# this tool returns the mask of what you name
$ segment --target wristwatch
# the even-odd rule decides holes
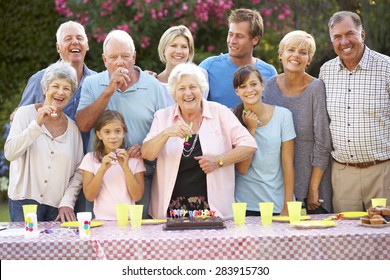
[[[224,163],[222,157],[220,160],[219,158],[218,165],[219,167],[223,167]]]

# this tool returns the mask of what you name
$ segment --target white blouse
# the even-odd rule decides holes
[[[44,125],[40,126],[36,123],[37,111],[34,104],[18,108],[11,126],[10,132],[4,147],[5,156],[10,162],[10,170],[8,194],[9,198],[13,200],[33,199],[40,203],[55,207],[60,207],[65,206],[73,208],[79,193],[82,188],[82,176],[78,167],[83,157],[83,148],[81,136],[79,130],[74,121],[68,118],[68,127],[63,135],[53,138]]]

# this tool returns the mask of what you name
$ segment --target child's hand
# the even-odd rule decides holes
[[[248,111],[244,110],[242,115],[243,121],[247,127],[247,128],[249,131],[254,129],[254,131],[257,127],[259,123],[258,116],[257,114],[249,110]]]
[[[108,154],[103,157],[101,165],[101,169],[103,169],[105,171],[112,166],[113,162],[114,157],[115,159],[115,154],[116,153],[112,152]]]
[[[123,168],[128,167],[128,164],[129,156],[126,150],[124,149],[117,149],[116,151],[116,155],[117,161],[121,166]]]

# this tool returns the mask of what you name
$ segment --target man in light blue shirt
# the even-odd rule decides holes
[[[114,30],[109,33],[103,44],[103,53],[102,57],[107,70],[87,78],[84,83],[81,94],[80,101],[76,117],[76,121],[81,131],[91,131],[97,118],[104,110],[108,109],[115,110],[121,113],[124,117],[128,132],[126,135],[126,143],[130,157],[141,158],[141,146],[144,139],[150,129],[154,114],[158,110],[166,107],[166,103],[163,89],[158,80],[150,75],[144,73],[139,67],[135,66],[136,53],[133,41],[129,34],[121,30]],[[146,169],[144,187],[144,197],[137,203],[144,205],[143,219],[148,217],[148,210],[152,177],[154,172],[154,162],[145,161],[145,165]]]
[[[263,20],[261,16],[257,11],[248,9],[238,9],[233,11],[229,17],[229,30],[227,38],[228,54],[223,54],[216,56],[210,57],[201,62],[199,66],[203,68],[207,71],[209,84],[209,93],[208,100],[217,102],[225,105],[230,108],[233,108],[241,102],[240,98],[235,93],[232,82],[235,71],[241,66],[252,64],[259,70],[265,82],[271,77],[277,74],[275,67],[257,58],[253,57],[253,50],[259,44],[264,32]]]

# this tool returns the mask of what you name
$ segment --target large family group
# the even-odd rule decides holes
[[[305,72],[317,49],[313,36],[302,30],[295,30],[285,35],[279,44],[278,55],[283,67],[283,73],[278,74],[275,67],[253,56],[254,48],[260,43],[264,30],[262,17],[255,9],[236,9],[228,17],[227,53],[207,58],[197,66],[192,61],[195,51],[192,33],[183,25],[169,27],[161,37],[158,47],[159,58],[166,68],[160,73],[143,70],[136,66],[136,50],[131,36],[123,30],[112,30],[104,40],[102,57],[106,70],[97,74],[83,63],[89,47],[84,27],[73,21],[63,23],[57,30],[56,45],[60,60],[33,75],[29,80],[18,107],[11,116],[11,129],[4,148],[6,158],[10,161],[9,206],[11,221],[24,221],[22,206],[26,204],[38,204],[38,221],[76,221],[75,213],[92,207],[95,219],[116,220],[115,203],[144,204],[143,218],[166,218],[174,208],[188,211],[211,210],[223,218],[233,217],[232,202],[247,202],[247,215],[260,215],[258,202],[274,202],[274,215],[288,215],[287,201],[299,200],[308,213],[328,213],[346,211],[362,211],[370,208],[372,197],[386,197],[390,202],[390,57],[369,49],[365,43],[365,34],[360,17],[355,13],[347,11],[336,12],[329,20],[329,34],[337,57],[323,64],[318,79]]]

